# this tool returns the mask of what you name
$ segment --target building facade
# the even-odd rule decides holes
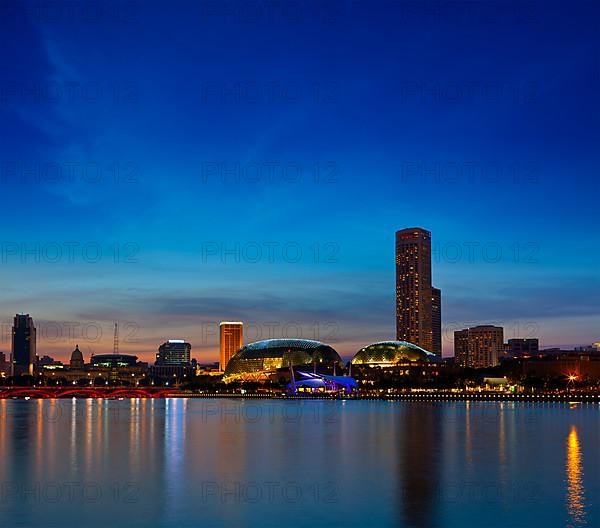
[[[547,380],[554,379],[566,384],[570,377],[574,382],[589,382],[595,380],[600,380],[600,358],[596,355],[582,354],[575,351],[561,351],[561,353],[553,356],[547,355],[518,359],[521,374],[524,376]]]
[[[440,359],[442,356],[442,330],[441,307],[441,290],[437,288],[432,288],[432,347],[431,351]]]
[[[172,339],[164,343],[160,346],[156,355],[156,360],[155,364],[161,366],[189,366],[191,359],[191,344],[179,339]]]
[[[494,366],[499,363],[499,358],[503,355],[504,345],[503,328],[492,325],[482,325],[454,332],[454,344],[455,360],[460,366],[474,368],[482,368]]]
[[[79,369],[83,369],[85,365],[83,355],[77,344],[75,349],[72,353],[69,365],[69,368],[74,370]]]
[[[220,322],[220,359],[219,366],[221,371],[225,371],[230,359],[243,345],[243,322]]]
[[[68,366],[63,365],[62,362],[55,361],[40,365],[40,374],[43,381],[49,385],[61,384],[86,385],[130,385],[148,384],[148,364],[144,362],[139,362],[137,356],[122,354],[109,354],[93,355],[89,363],[85,363],[83,355],[78,346],[72,352]]]
[[[330,346],[318,341],[305,339],[269,339],[250,343],[238,350],[228,363],[223,379],[226,383],[232,381],[265,381],[269,379],[279,379],[282,370],[289,372],[290,367],[302,367],[307,370],[316,373],[336,374],[338,369],[342,370],[343,362],[337,351]]]
[[[441,290],[432,287],[431,254],[431,232],[421,228],[408,228],[396,232],[395,249],[396,275],[396,339],[417,345],[441,357]]]
[[[15,376],[28,375],[34,376],[34,366],[36,359],[36,329],[32,318],[27,314],[17,314],[14,318],[12,333],[11,366],[11,375]]]
[[[533,356],[539,354],[539,340],[536,338],[515,338],[513,339],[509,339],[504,350],[505,356],[510,357]]]
[[[0,378],[4,378],[10,375],[10,362],[6,360],[6,355],[5,353],[0,351]]]

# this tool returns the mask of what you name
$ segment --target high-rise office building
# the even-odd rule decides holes
[[[464,367],[477,368],[483,368],[497,365],[503,353],[504,347],[503,328],[491,325],[482,325],[454,332],[454,345],[455,359],[456,363]]]
[[[442,358],[442,334],[441,311],[441,290],[437,288],[432,288],[432,347],[431,351],[439,357]]]
[[[29,375],[34,375],[34,366],[36,359],[36,329],[32,318],[27,314],[17,314],[14,318],[12,333],[11,366],[11,372],[12,376]]]
[[[3,376],[10,375],[10,363],[6,361],[6,357],[5,353],[0,351],[0,375]]]
[[[431,232],[421,228],[408,228],[396,232],[396,336],[397,340],[410,342],[441,356],[441,291],[432,287],[431,260]]]
[[[454,331],[454,355],[455,363],[463,367],[468,365],[469,359],[469,333],[468,329],[463,329],[465,330]]]
[[[163,366],[190,366],[191,344],[179,339],[172,339],[160,345],[156,358],[155,364]]]
[[[243,322],[220,322],[220,370],[225,371],[227,364],[231,358],[243,345]]]

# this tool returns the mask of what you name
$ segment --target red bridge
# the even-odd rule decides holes
[[[15,398],[98,398],[151,398],[184,397],[188,394],[176,389],[162,388],[140,388],[118,387],[108,388],[66,387],[0,387],[0,399]]]

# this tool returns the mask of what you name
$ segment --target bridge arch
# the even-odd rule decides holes
[[[94,389],[84,388],[71,388],[69,389],[56,391],[56,398],[76,397],[78,396],[88,398],[100,398],[103,396],[102,392]]]
[[[20,388],[11,388],[0,392],[0,398],[6,399],[15,397],[16,398],[23,398],[27,397],[34,398],[50,398],[54,397],[54,391],[51,389],[38,388],[30,387],[24,387]]]

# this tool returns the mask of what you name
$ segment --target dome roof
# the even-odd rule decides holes
[[[76,349],[72,352],[71,358],[71,362],[83,362],[84,360],[83,355],[78,346],[79,345],[76,345]]]
[[[340,356],[332,347],[318,341],[303,339],[269,339],[248,344],[244,346],[230,359],[225,370],[224,377],[238,376],[246,374],[273,371],[279,368],[302,365],[309,365],[313,363],[331,365],[335,363],[342,363]]]
[[[353,365],[383,365],[388,366],[409,361],[432,362],[437,360],[437,356],[414,344],[404,341],[385,341],[372,344],[362,348],[356,354],[352,360]]]

